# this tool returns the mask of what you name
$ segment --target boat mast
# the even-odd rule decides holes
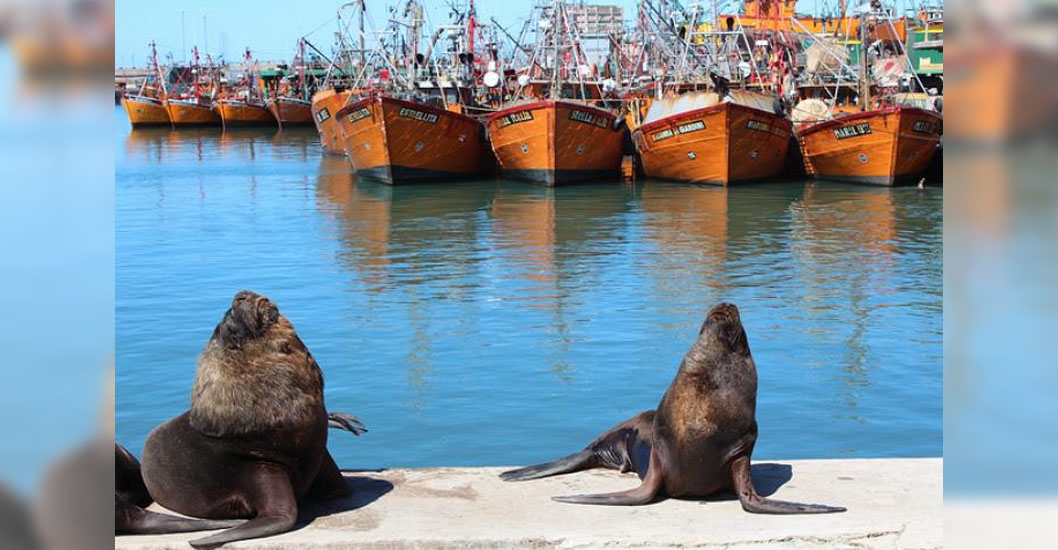
[[[364,29],[364,13],[366,8],[364,0],[359,0],[358,4],[359,8],[359,27],[360,49],[361,66],[362,68],[366,67],[366,51]]]
[[[151,46],[153,68],[156,76],[157,77],[162,91],[163,98],[167,96],[167,89],[165,79],[161,71],[158,61],[156,48],[156,44],[152,39]],[[145,85],[146,87],[146,80]]]
[[[554,0],[553,5],[551,21],[550,36],[553,48],[554,68],[553,66],[552,84],[549,94],[551,100],[558,99],[559,94],[558,91],[561,85],[560,64],[559,56],[558,21],[561,4],[561,0]]]
[[[859,18],[858,31],[860,47],[859,74],[860,99],[859,106],[861,111],[867,111],[870,104],[869,96],[870,92],[870,85],[868,80],[867,59],[868,60],[865,28],[867,21],[866,14],[861,13]]]
[[[193,46],[192,53],[192,64],[191,68],[193,76],[193,95],[198,98],[199,92],[199,56],[197,46]]]

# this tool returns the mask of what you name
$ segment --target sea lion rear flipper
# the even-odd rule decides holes
[[[146,510],[130,502],[119,495],[116,498],[115,532],[126,534],[158,534],[225,529],[237,526],[245,522],[245,520],[215,520],[180,517]]]
[[[639,487],[626,491],[604,494],[595,494],[551,497],[554,501],[569,503],[607,505],[638,505],[647,504],[653,501],[663,486],[663,473],[662,462],[656,448],[651,452],[649,469],[646,476]]]
[[[751,513],[774,514],[811,514],[844,512],[847,508],[813,504],[807,504],[768,499],[761,496],[757,493],[750,474],[750,459],[748,455],[744,455],[735,459],[731,464],[731,469],[734,486],[744,510]]]
[[[346,430],[358,436],[368,431],[365,425],[355,416],[347,413],[335,412],[328,413],[328,425],[330,428]]]
[[[263,465],[254,472],[254,482],[257,492],[250,504],[258,512],[254,518],[238,526],[204,538],[189,541],[190,545],[196,549],[215,548],[226,543],[269,536],[286,532],[293,528],[297,518],[297,502],[292,484],[287,472],[275,466]]]
[[[550,462],[503,472],[499,476],[505,481],[524,481],[573,472],[591,468],[595,465],[594,454],[590,449],[585,449],[577,453]]]

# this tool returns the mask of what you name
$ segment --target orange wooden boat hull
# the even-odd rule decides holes
[[[133,127],[164,125],[170,124],[170,120],[163,101],[158,99],[144,96],[134,96],[126,95],[123,99],[123,104],[130,122]]]
[[[489,163],[489,153],[482,124],[471,117],[441,109],[387,97],[377,97],[364,99],[343,107],[336,114],[343,146],[357,176],[390,184],[475,177],[484,174]]]
[[[277,100],[269,100],[269,107],[274,117],[283,125],[311,125],[313,122],[313,116],[310,102],[301,99],[281,97]]]
[[[166,102],[166,106],[171,121],[174,126],[197,125],[215,125],[221,123],[220,115],[208,104],[195,102],[184,100],[173,100],[171,99]]]
[[[910,107],[897,107],[846,115],[799,129],[798,138],[807,171],[812,177],[890,186],[916,183],[925,171],[937,149],[943,127],[943,119],[938,113]]]
[[[642,126],[632,133],[645,173],[648,177],[690,182],[728,185],[732,183],[777,176],[782,170],[788,155],[792,125],[788,119],[770,112],[738,104],[728,102],[671,116]]]
[[[216,106],[224,125],[228,126],[247,125],[274,125],[276,120],[271,112],[265,106],[252,104],[239,100],[223,99],[216,102]]]
[[[340,154],[345,154],[338,123],[335,117],[336,113],[343,108],[353,91],[349,90],[337,91],[333,89],[326,89],[314,94],[311,107],[311,113],[320,137],[320,142],[325,153]]]
[[[493,150],[505,177],[540,183],[551,186],[574,182],[618,177],[621,163],[624,127],[615,125],[616,116],[608,111],[578,103],[559,101],[544,101],[512,107],[490,115],[487,124]]]

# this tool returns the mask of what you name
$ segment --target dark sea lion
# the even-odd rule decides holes
[[[144,445],[142,470],[146,487],[157,502],[178,513],[207,519],[250,519],[241,525],[189,543],[196,548],[215,547],[228,542],[274,535],[290,530],[297,519],[298,502],[307,497],[329,498],[347,495],[351,490],[326,448],[329,424],[357,433],[364,429],[354,417],[342,414],[328,415],[323,402],[323,380],[320,368],[291,325],[268,298],[244,290],[236,295],[200,356],[192,392],[190,410],[154,429]]]
[[[711,309],[696,341],[681,363],[679,370],[656,411],[643,412],[610,430],[579,453],[548,463],[505,472],[500,476],[507,481],[520,481],[600,467],[636,472],[642,481],[638,488],[618,493],[553,497],[557,501],[583,504],[636,505],[649,503],[661,495],[679,498],[707,497],[718,492],[732,490],[737,494],[743,508],[748,512],[776,514],[840,513],[846,508],[766,499],[758,494],[750,476],[750,457],[758,435],[755,417],[757,374],[737,308],[730,304],[721,304]]]

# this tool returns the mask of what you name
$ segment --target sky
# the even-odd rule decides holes
[[[307,35],[308,39],[328,55],[337,25],[335,16],[341,0],[173,0],[165,2],[150,0],[116,0],[115,66],[122,67],[145,65],[149,59],[149,42],[157,41],[160,60],[164,63],[169,53],[175,61],[187,60],[192,45],[197,45],[201,54],[210,53],[216,58],[222,55],[229,61],[241,59],[244,48],[249,47],[256,58],[263,60],[282,60],[292,58],[298,37]],[[533,0],[475,0],[479,19],[486,20],[493,16],[514,34],[530,10]],[[467,0],[425,0],[431,25],[448,23],[449,2],[463,3]],[[387,8],[395,0],[366,0],[369,13],[378,29],[384,26]],[[637,0],[595,0],[588,3],[623,6],[626,21],[634,17]],[[836,5],[838,0],[800,0],[799,11],[810,13],[829,5]],[[720,3],[740,7],[742,2],[726,0]]]

